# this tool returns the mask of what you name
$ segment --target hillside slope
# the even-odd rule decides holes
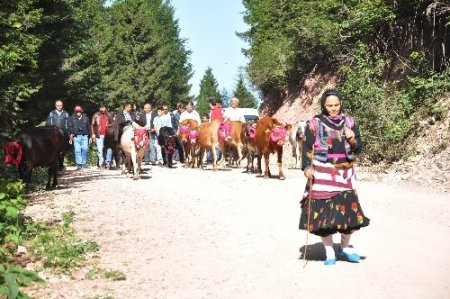
[[[381,181],[406,181],[435,186],[438,190],[450,192],[450,94],[438,101],[435,106],[437,111],[440,111],[439,118],[435,116],[420,120],[414,130],[412,130],[403,145],[405,152],[411,153],[408,158],[390,164],[382,163],[377,165],[361,166],[372,173],[370,179]],[[310,119],[315,115],[320,112],[319,103],[320,96],[326,88],[335,87],[338,77],[330,74],[311,73],[297,91],[291,93],[287,92],[282,94],[279,101],[266,101],[261,106],[261,115],[269,115],[287,123],[293,123]],[[294,164],[291,155],[292,151],[290,145],[286,145],[284,156],[285,161],[288,166]]]

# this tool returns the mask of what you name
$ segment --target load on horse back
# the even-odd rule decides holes
[[[120,141],[120,146],[124,156],[124,162],[122,168],[122,174],[129,173],[131,172],[131,167],[133,167],[133,179],[136,180],[140,178],[141,166],[145,151],[148,146],[149,140],[148,131],[143,128],[135,128],[133,124],[131,124],[124,127],[123,130]]]

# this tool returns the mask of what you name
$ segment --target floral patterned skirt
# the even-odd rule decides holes
[[[319,236],[326,236],[338,232],[348,234],[360,229],[362,227],[369,225],[370,219],[365,216],[361,207],[355,190],[340,192],[339,194],[328,199],[312,199],[310,207],[309,232]],[[302,230],[306,230],[308,225],[308,202],[307,200],[302,208],[299,227]]]

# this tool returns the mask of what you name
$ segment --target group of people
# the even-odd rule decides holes
[[[191,100],[186,105],[179,102],[175,111],[169,111],[169,105],[164,103],[154,111],[152,103],[145,103],[142,111],[136,112],[132,104],[127,101],[124,105],[124,109],[113,116],[108,110],[106,103],[100,103],[99,109],[90,120],[79,104],[75,106],[72,115],[65,111],[61,100],[55,101],[55,109],[50,112],[46,121],[46,125],[54,125],[64,130],[68,143],[73,145],[75,161],[78,170],[87,167],[88,159],[89,145],[95,142],[97,150],[97,164],[99,168],[110,168],[113,157],[113,151],[111,147],[105,148],[105,138],[108,130],[115,122],[114,140],[120,142],[121,128],[127,124],[132,124],[136,127],[144,127],[149,133],[150,141],[144,157],[143,162],[155,165],[164,163],[162,152],[157,138],[162,127],[170,127],[177,133],[179,123],[187,119],[193,119],[199,124],[215,120],[245,121],[244,116],[239,113],[238,109],[239,101],[236,97],[231,102],[231,109],[224,113],[221,100],[209,100],[210,113],[201,117],[195,109],[194,104]],[[177,138],[175,158],[184,164],[184,154],[182,146]],[[61,155],[59,162],[61,171],[64,167],[64,155]]]
[[[331,89],[324,92],[321,98],[321,113],[307,122],[302,158],[302,168],[308,181],[301,203],[302,207],[299,228],[321,237],[326,253],[325,265],[335,265],[338,258],[353,262],[359,262],[361,257],[350,244],[352,233],[368,225],[370,221],[364,214],[360,205],[355,186],[356,180],[353,164],[355,157],[363,149],[360,133],[353,118],[343,113],[343,98],[339,91]],[[180,122],[186,119],[194,119],[200,124],[209,120],[232,121],[245,121],[244,116],[238,111],[239,100],[234,97],[231,101],[231,108],[224,113],[221,101],[209,100],[210,114],[201,118],[191,101],[185,106],[179,102],[175,111],[169,113],[169,106],[164,104],[154,112],[151,103],[146,103],[141,113],[134,113],[132,103],[126,103],[123,111],[117,114],[115,121],[119,126],[130,123],[144,128],[149,131],[150,143],[143,161],[155,164],[162,161],[161,150],[156,139],[162,127],[170,127],[176,132]],[[106,129],[113,120],[107,112],[106,105],[102,104],[90,123],[81,106],[75,106],[73,115],[69,115],[63,108],[63,104],[59,99],[55,104],[56,109],[49,113],[47,125],[55,125],[64,129],[70,142],[74,144],[75,160],[78,168],[86,167],[88,146],[94,140],[97,145],[99,167],[111,164],[112,154],[111,149],[106,149],[106,156],[102,155]],[[336,252],[334,247],[332,234],[341,233],[341,240]],[[179,141],[176,146],[181,164],[184,159],[183,150]],[[118,130],[116,138],[120,140],[120,134]]]

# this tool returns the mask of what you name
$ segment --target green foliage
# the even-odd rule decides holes
[[[250,46],[244,52],[251,59],[247,69],[251,82],[262,91],[266,101],[275,103],[282,102],[279,98],[268,97],[297,89],[311,72],[340,75],[338,86],[348,98],[345,104],[347,111],[354,115],[360,125],[365,144],[365,158],[375,163],[385,158],[389,161],[397,159],[405,153],[402,143],[417,119],[431,113],[442,114],[433,110],[437,98],[449,91],[449,52],[445,46],[448,42],[448,20],[450,14],[449,5],[441,1],[428,0],[406,1],[384,0],[335,0],[313,1],[306,0],[288,1],[262,0],[244,0],[244,20],[250,27],[248,31],[239,34]]]
[[[126,280],[126,276],[123,272],[116,270],[106,270],[104,273],[104,277],[113,281],[117,281]]]
[[[21,119],[18,116],[20,112],[20,108],[19,104],[30,99],[31,96],[38,91],[42,83],[41,79],[37,75],[39,60],[39,51],[45,37],[33,33],[42,21],[43,15],[43,9],[38,7],[35,0],[27,0],[25,1],[0,1],[0,38],[1,42],[0,49],[0,126],[5,132],[10,132],[14,131],[14,127],[21,123]]]
[[[23,197],[23,191],[24,185],[20,182],[10,182],[6,179],[0,178],[0,245],[8,242],[19,243],[23,226],[20,217],[20,213],[25,207],[25,201]]]
[[[240,100],[239,107],[244,108],[256,108],[258,107],[258,103],[256,99],[250,91],[249,92],[246,86],[245,87],[245,82],[242,74],[239,74],[238,81],[234,90],[233,95]]]
[[[222,104],[223,108],[227,108],[230,107],[231,103],[230,104],[231,98],[229,94],[229,93],[226,88],[223,88],[221,92],[221,96]]]
[[[9,259],[11,252],[15,250],[17,245],[21,243],[28,230],[28,228],[20,216],[21,211],[25,208],[25,201],[23,196],[24,186],[21,182],[15,181],[10,181],[4,178],[0,178],[0,269],[0,295],[4,295],[10,298],[28,298],[28,296],[19,289],[23,286],[29,286],[35,282],[45,285],[45,281],[38,276],[35,272],[15,266],[10,264]]]
[[[91,269],[86,273],[85,278],[89,280],[92,280],[100,276],[101,276],[107,279],[114,281],[126,280],[126,276],[122,271],[116,270],[98,268],[94,268],[92,269]]]
[[[345,110],[355,117],[362,133],[367,158],[371,161],[377,162],[385,158],[392,159],[396,158],[404,152],[402,148],[392,147],[391,144],[399,144],[403,139],[409,128],[410,124],[407,118],[405,118],[405,108],[408,104],[407,100],[401,93],[390,95],[387,89],[382,87],[381,83],[383,70],[386,64],[381,56],[377,56],[373,60],[368,53],[367,47],[360,42],[353,57],[353,63],[350,65],[345,65],[341,67],[341,71],[344,77],[340,89],[348,98],[345,99],[344,106]]]
[[[108,67],[105,74],[105,84],[108,91],[109,101],[117,105],[125,100],[133,101],[140,107],[146,102],[152,102],[159,105],[166,101],[173,106],[176,102],[187,98],[190,87],[187,83],[191,76],[191,66],[188,62],[189,51],[184,48],[185,41],[180,39],[178,23],[174,18],[174,10],[167,1],[128,0],[115,2],[110,9],[110,27],[105,37],[105,43],[103,48],[105,63]]]
[[[209,114],[209,101],[211,98],[215,100],[223,98],[222,97],[218,89],[218,83],[212,72],[212,68],[208,67],[200,83],[200,89],[199,94],[197,98],[196,108],[201,116]]]
[[[75,104],[81,104],[89,116],[95,112],[100,101],[106,101],[112,109],[122,107],[124,100],[133,101],[139,106],[148,101],[158,104],[164,101],[172,104],[189,97],[190,86],[188,82],[192,75],[191,66],[188,60],[190,53],[185,46],[185,41],[179,37],[179,28],[174,16],[174,10],[168,1],[127,0],[115,1],[111,7],[105,8],[103,0],[62,0],[56,1],[44,0],[0,1],[0,41],[0,112],[0,131],[10,134],[15,133],[18,127],[40,124],[52,108],[55,99],[62,99],[69,112]]]
[[[35,236],[30,245],[31,251],[34,254],[42,257],[44,267],[54,268],[58,272],[69,272],[73,268],[80,266],[82,261],[84,261],[84,254],[91,252],[95,252],[99,250],[99,246],[96,242],[88,241],[83,241],[76,237],[74,232],[70,225],[73,220],[73,210],[62,214],[62,225],[60,226],[47,227],[46,229],[41,231]]]
[[[45,281],[34,272],[29,270],[18,267],[11,265],[0,265],[0,295],[4,295],[11,299],[22,298],[29,298],[26,294],[19,290],[21,286],[29,286],[34,283],[38,283],[45,286],[46,285]]]

